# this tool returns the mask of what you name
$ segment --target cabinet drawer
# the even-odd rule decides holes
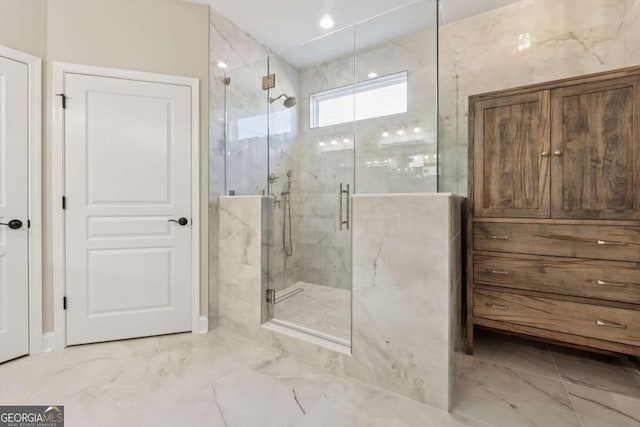
[[[640,304],[640,263],[572,258],[562,258],[552,257],[487,255],[475,254],[474,259],[474,283],[528,290]]]
[[[608,307],[537,297],[494,291],[474,290],[474,316],[477,317],[538,328],[637,346],[640,346],[640,311]]]
[[[474,228],[474,249],[488,251],[573,257],[581,258],[602,259],[640,262],[640,227],[608,226],[540,224],[500,223],[475,223]]]

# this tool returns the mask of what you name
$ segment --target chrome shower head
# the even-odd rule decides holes
[[[278,100],[283,97],[285,98],[284,102],[284,106],[287,108],[291,108],[296,105],[296,98],[294,97],[289,96],[284,93],[281,94],[281,95],[275,98],[270,98],[268,102],[272,103]]]

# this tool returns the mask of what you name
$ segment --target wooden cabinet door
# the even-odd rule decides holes
[[[472,110],[473,118],[472,139],[474,144],[473,173],[474,215],[480,217],[529,217],[548,218],[550,214],[549,178],[550,124],[549,90],[476,102]]]
[[[557,218],[640,219],[640,99],[640,77],[632,76],[556,89],[552,93],[552,118],[552,215]]]

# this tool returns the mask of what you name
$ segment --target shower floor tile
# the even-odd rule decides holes
[[[350,340],[351,324],[351,292],[348,290],[313,284],[300,281],[285,289],[276,292],[275,318],[307,328],[345,340]]]

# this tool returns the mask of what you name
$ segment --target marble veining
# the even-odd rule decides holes
[[[353,297],[349,299],[347,290],[333,289],[340,299],[322,307],[316,297],[313,305],[327,316],[328,311],[340,311],[335,319],[328,318],[319,323],[312,310],[297,302],[316,291],[322,290],[321,286],[310,287],[301,293],[276,305],[272,314],[276,319],[289,320],[287,313],[300,325],[314,328],[338,320],[348,324],[349,304],[352,304],[352,355],[345,355],[271,331],[260,326],[267,319],[264,314],[272,309],[263,301],[264,279],[257,266],[264,262],[263,242],[264,212],[270,208],[264,197],[221,197],[220,202],[220,324],[253,339],[314,363],[441,409],[448,409],[453,403],[453,389],[461,344],[461,321],[459,308],[461,304],[460,208],[461,198],[446,194],[394,194],[353,196]],[[348,336],[349,329],[340,334]],[[251,259],[245,259],[246,254],[251,254]]]
[[[439,119],[442,177],[441,182],[444,190],[467,194],[468,99],[470,95],[631,66],[640,65],[640,33],[637,29],[640,22],[640,2],[636,0],[523,0],[506,7],[497,9],[456,22],[445,22],[440,27],[439,84],[440,90]]]
[[[470,356],[460,374],[453,413],[449,413],[354,379],[311,366],[278,350],[263,346],[237,334],[219,328],[206,334],[180,334],[74,347],[20,359],[0,365],[0,404],[45,404],[53,402],[64,405],[67,425],[103,426],[180,425],[209,426],[372,426],[461,427],[536,426],[629,427],[640,425],[640,400],[626,394],[609,392],[595,388],[603,381],[613,381],[597,371],[591,378],[594,388],[563,381],[570,399],[568,408],[557,386],[545,387],[558,380],[518,370],[518,357],[500,360],[502,366]],[[542,349],[554,357],[568,353],[579,357],[581,352],[536,344],[508,337],[480,334],[477,338],[477,346],[491,346],[496,339],[512,343],[526,353],[527,345],[537,355]],[[616,357],[601,357],[598,362],[615,370],[622,362]],[[545,392],[559,397],[560,403],[543,397]],[[626,371],[627,376],[640,376],[639,371]],[[509,376],[487,373],[508,370]],[[530,358],[525,364],[532,366],[537,362]]]

